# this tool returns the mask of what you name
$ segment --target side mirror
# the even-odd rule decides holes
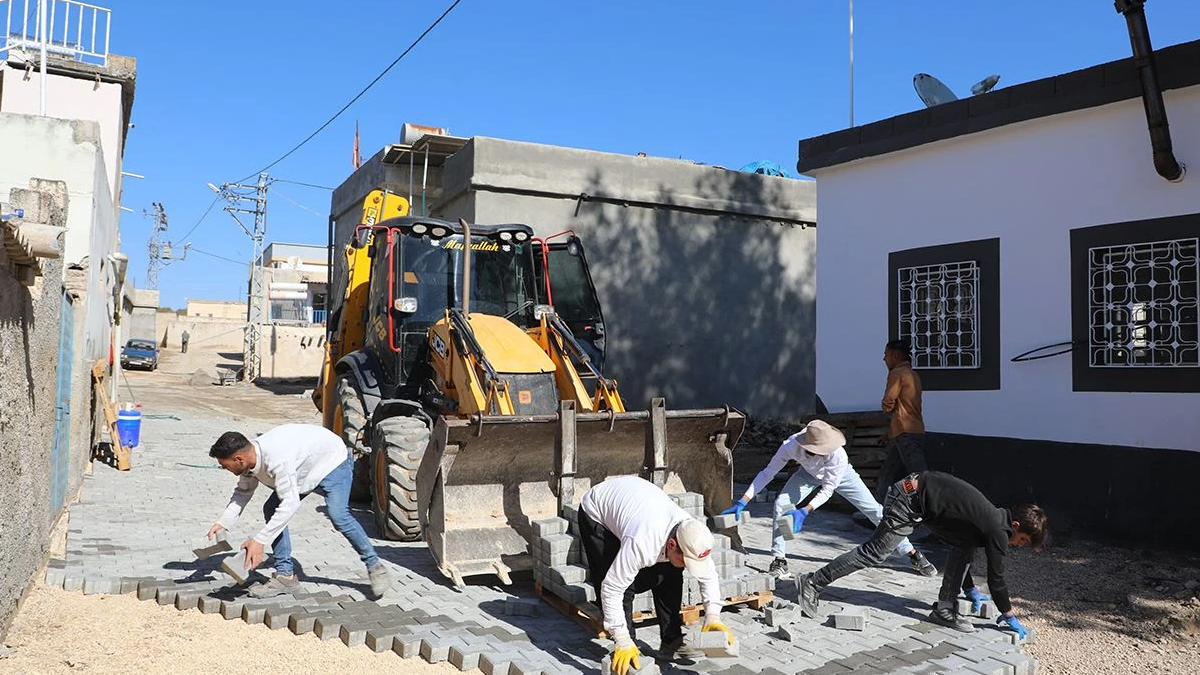
[[[393,304],[393,307],[396,311],[407,314],[411,314],[416,312],[418,308],[418,303],[416,297],[402,297],[396,299]]]

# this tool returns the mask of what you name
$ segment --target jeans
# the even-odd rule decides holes
[[[651,590],[660,632],[660,640],[665,644],[682,636],[682,620],[683,570],[666,561],[640,570],[633,583],[625,592],[623,599],[623,609],[631,640],[635,635],[632,613],[633,600],[636,594]],[[590,578],[596,593],[597,601],[603,611],[602,583],[620,549],[620,541],[606,528],[592,520],[581,508],[577,512],[581,543],[588,563]]]
[[[369,570],[381,564],[379,557],[361,525],[350,513],[348,504],[354,461],[349,457],[321,481],[313,491],[325,497],[327,514],[337,531],[346,537]],[[286,526],[272,544],[276,573],[282,576],[290,576],[295,572],[289,530]],[[268,522],[279,506],[280,498],[273,492],[263,505],[264,517]],[[300,496],[303,501],[307,493]]]
[[[890,440],[887,446],[885,459],[880,471],[878,480],[876,497],[878,501],[884,502],[889,487],[909,474],[922,472],[928,469],[923,448],[924,434],[903,433]]]
[[[899,542],[911,534],[915,525],[921,522],[923,517],[915,508],[914,494],[906,494],[901,487],[901,481],[889,486],[883,507],[883,515],[870,539],[861,545],[839,556],[813,574],[811,580],[818,593],[837,579],[870,566],[877,566],[883,562]],[[939,602],[953,601],[957,597],[960,586],[964,591],[975,586],[967,570],[974,553],[974,549],[959,549],[951,552],[943,577],[942,587],[939,593]]]
[[[859,475],[852,467],[848,467],[835,491],[878,526],[882,517],[883,509],[873,496]],[[820,482],[801,467],[787,481],[775,502],[774,511],[776,520],[788,510],[795,508],[815,490],[820,487]],[[786,553],[786,541],[773,520],[772,529],[773,540],[772,551],[776,558],[784,558]],[[895,548],[898,553],[907,554],[915,549],[907,538],[902,538]]]

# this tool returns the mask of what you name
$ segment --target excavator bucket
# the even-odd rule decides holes
[[[648,410],[619,413],[575,413],[574,401],[563,402],[557,415],[476,416],[472,419],[438,418],[416,478],[422,530],[442,573],[461,586],[465,577],[495,573],[507,584],[510,572],[534,567],[529,548],[532,521],[559,516],[561,507],[575,507],[588,487],[616,475],[641,475],[670,493],[695,492],[706,496],[706,512],[716,513],[732,504],[732,450],[744,429],[744,415],[729,409],[667,410],[662,399],[655,399]]]

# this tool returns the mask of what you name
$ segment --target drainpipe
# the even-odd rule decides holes
[[[1184,178],[1186,167],[1174,157],[1165,106],[1158,79],[1144,8],[1145,0],[1115,0],[1116,11],[1125,17],[1131,42],[1134,61],[1140,76],[1143,100],[1152,148],[1154,166],[1159,175],[1171,182],[1179,182]]]

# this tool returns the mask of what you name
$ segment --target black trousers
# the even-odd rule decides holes
[[[885,459],[879,473],[876,490],[876,500],[882,504],[887,496],[888,489],[895,483],[911,473],[925,472],[928,468],[924,453],[924,434],[901,433],[887,444]]]
[[[666,561],[641,569],[631,586],[626,590],[623,600],[623,609],[631,638],[635,633],[632,612],[634,596],[648,590],[652,592],[661,640],[664,644],[682,636],[682,620],[683,570]],[[602,584],[620,549],[620,541],[601,524],[596,523],[580,508],[578,512],[578,522],[582,546],[587,559],[591,581],[596,593],[598,603],[603,611]]]

